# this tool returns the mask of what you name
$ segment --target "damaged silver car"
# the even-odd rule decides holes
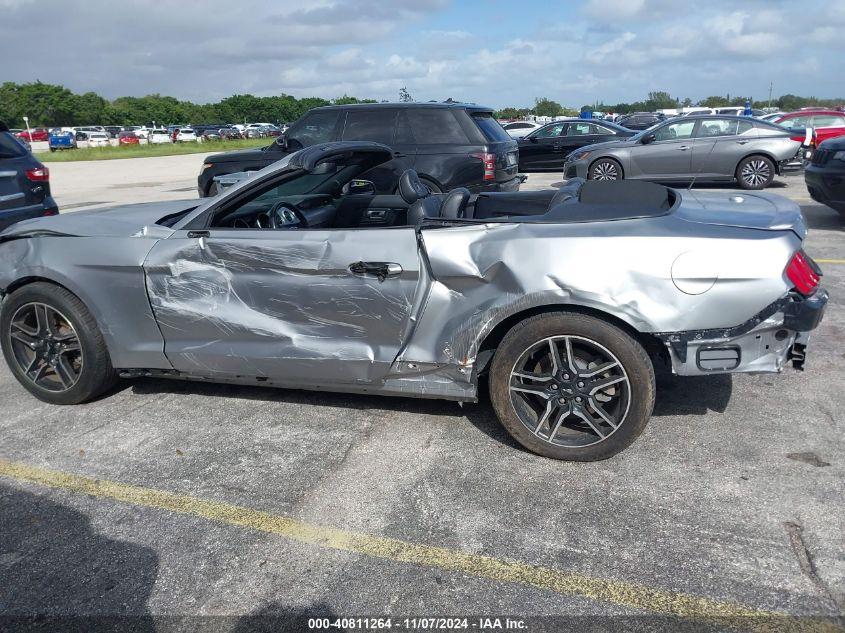
[[[801,368],[809,333],[820,322],[827,300],[816,264],[801,250],[806,230],[798,205],[772,194],[679,191],[651,183],[572,181],[558,190],[470,195],[464,188],[434,196],[412,170],[403,174],[396,195],[379,195],[363,177],[391,159],[391,149],[374,143],[350,142],[315,145],[288,156],[212,199],[150,204],[75,213],[19,223],[0,234],[0,332],[4,356],[16,379],[37,398],[56,404],[81,403],[107,391],[119,377],[153,376],[310,389],[477,401],[480,377],[486,375],[493,407],[504,426],[525,447],[547,457],[582,461],[607,458],[628,446],[644,430],[655,400],[654,364],[663,362],[679,375],[780,371],[790,362]]]

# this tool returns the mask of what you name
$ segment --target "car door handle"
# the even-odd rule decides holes
[[[390,277],[395,277],[400,275],[403,271],[402,267],[398,263],[384,262],[371,262],[360,261],[350,264],[348,268],[351,273],[358,276],[375,276],[381,282]]]
[[[681,151],[685,151],[691,148],[688,146],[683,145],[678,148]]]
[[[736,141],[738,144],[743,145],[749,142],[748,140],[740,140]]]
[[[206,238],[210,237],[210,232],[206,230],[195,230],[191,231],[188,231],[187,236],[189,239]]]

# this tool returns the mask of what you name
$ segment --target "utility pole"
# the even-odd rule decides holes
[[[773,82],[770,81],[769,97],[768,102],[768,107],[771,107],[772,95],[773,86]]]

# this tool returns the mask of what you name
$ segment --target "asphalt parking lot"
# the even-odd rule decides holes
[[[521,450],[500,427],[486,398],[478,405],[149,380],[125,381],[117,391],[91,404],[63,409],[36,401],[0,365],[0,579],[0,611],[34,630],[52,630],[49,617],[67,614],[113,618],[114,630],[308,630],[308,618],[381,617],[402,623],[406,617],[468,616],[470,629],[487,631],[479,617],[522,619],[526,631],[677,629],[834,630],[841,625],[845,598],[845,420],[845,219],[809,199],[800,174],[779,179],[772,190],[800,202],[811,229],[805,249],[821,262],[831,299],[827,315],[811,341],[806,371],[772,376],[663,377],[653,418],[640,440],[616,458],[593,464],[560,463]],[[54,195],[64,211],[108,204],[193,197],[202,154],[171,157],[50,165]],[[533,174],[525,188],[556,186],[560,174]],[[597,624],[576,618],[607,615]]]

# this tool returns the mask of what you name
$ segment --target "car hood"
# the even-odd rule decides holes
[[[688,189],[684,190],[674,189],[681,198],[680,204],[675,213],[677,217],[691,222],[723,226],[776,231],[790,230],[794,232],[803,240],[806,234],[806,226],[799,204],[779,195],[756,191],[705,191]]]
[[[20,238],[42,236],[111,237],[131,237],[148,238],[167,237],[173,230],[155,223],[166,217],[193,209],[207,202],[195,199],[185,200],[147,203],[130,205],[116,206],[85,211],[80,211],[18,222],[0,233],[0,242]]]
[[[250,161],[263,161],[268,159],[268,152],[261,148],[236,150],[208,156],[205,160],[206,163],[243,162]],[[277,153],[273,151],[274,157]]]

